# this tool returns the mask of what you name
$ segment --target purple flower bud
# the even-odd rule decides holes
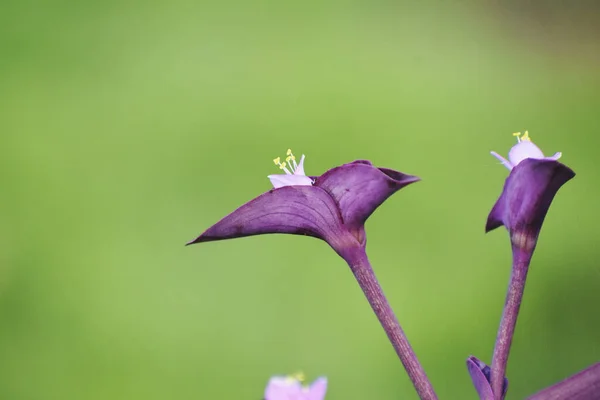
[[[293,376],[275,376],[270,379],[264,394],[264,400],[324,400],[327,389],[327,379],[323,377],[318,378],[309,386],[303,386],[304,376],[300,374]]]
[[[473,384],[479,396],[480,400],[494,400],[494,397],[490,383],[491,375],[491,368],[474,356],[469,356],[466,362],[469,374],[470,374]],[[504,380],[502,398],[505,396],[508,388],[508,381],[505,377]]]

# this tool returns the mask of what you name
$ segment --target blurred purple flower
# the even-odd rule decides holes
[[[502,225],[508,230],[512,246],[513,258],[512,271],[502,317],[498,331],[492,362],[490,383],[496,399],[501,399],[505,390],[503,386],[508,359],[524,289],[529,266],[544,219],[557,192],[564,184],[575,176],[574,171],[557,161],[562,153],[557,153],[551,157],[545,157],[540,149],[532,143],[527,131],[522,137],[517,132],[518,142],[509,152],[509,160],[504,159],[496,153],[492,152],[511,171],[505,182],[503,191],[489,214],[485,228],[488,232]]]
[[[264,400],[324,400],[327,389],[327,379],[323,377],[318,378],[309,386],[304,386],[304,376],[301,374],[297,374],[292,376],[275,376],[270,379],[264,394]]]
[[[246,203],[222,219],[188,244],[243,237],[262,234],[283,233],[311,236],[324,240],[339,254],[346,259],[348,255],[346,250],[358,247],[364,247],[365,242],[364,223],[380,204],[401,188],[419,180],[420,178],[389,169],[375,167],[368,161],[360,160],[331,169],[316,178],[304,175],[304,155],[298,165],[289,150],[287,164],[278,158],[273,161],[287,174],[268,176],[275,188]]]
[[[491,371],[490,367],[474,356],[470,356],[467,360],[466,364],[474,386],[479,396],[480,400],[493,400],[494,397],[490,383]],[[505,377],[504,380],[502,398],[505,397],[508,386],[508,381]]]

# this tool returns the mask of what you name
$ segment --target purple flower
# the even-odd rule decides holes
[[[486,225],[486,233],[502,225],[508,230],[512,245],[513,259],[512,271],[502,316],[496,340],[492,361],[490,383],[496,399],[502,399],[506,390],[503,385],[510,350],[525,286],[529,266],[543,222],[553,199],[560,187],[576,175],[572,170],[557,161],[562,153],[557,153],[551,157],[545,157],[540,149],[532,143],[527,132],[521,137],[517,132],[518,142],[509,152],[509,161],[492,152],[511,172],[505,182],[503,191],[489,214]]]
[[[492,152],[511,172],[505,183],[503,192],[489,214],[486,226],[486,233],[502,225],[506,227],[510,233],[512,241],[522,247],[530,247],[534,245],[546,214],[553,199],[558,190],[562,185],[575,176],[573,170],[556,161],[562,154],[558,153],[551,157],[545,157],[539,148],[530,139],[527,131],[523,136],[518,138],[518,142],[509,152],[509,161]]]
[[[474,386],[479,396],[480,400],[493,400],[494,397],[490,383],[491,370],[490,367],[474,356],[470,356],[467,360],[466,364]],[[508,381],[505,377],[504,380],[502,398],[505,396],[508,386]]]
[[[326,241],[348,264],[400,359],[420,397],[425,400],[437,399],[434,390],[425,373],[381,288],[365,252],[366,242],[364,224],[367,219],[387,198],[400,189],[420,179],[388,168],[376,168],[368,161],[360,160],[330,169],[319,177],[307,176],[304,172],[304,155],[298,164],[289,149],[284,163],[279,157],[272,161],[286,174],[268,176],[274,188],[243,205],[222,219],[188,244],[273,233],[282,233],[311,236]]]
[[[297,165],[290,150],[285,163],[278,158],[273,161],[287,174],[269,176],[274,188],[243,205],[225,217],[188,244],[273,233],[283,233],[312,236],[324,240],[344,258],[348,249],[365,246],[364,222],[382,202],[398,190],[411,183],[416,182],[419,178],[389,169],[375,167],[368,161],[360,160],[331,169],[317,177],[309,177],[304,174],[304,155]]]
[[[304,378],[303,374],[297,374],[292,376],[275,376],[270,379],[264,394],[264,400],[324,400],[327,389],[327,379],[323,377],[318,378],[309,386],[303,386]]]

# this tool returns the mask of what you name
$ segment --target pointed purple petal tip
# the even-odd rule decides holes
[[[202,239],[202,235],[199,236],[193,240],[186,243],[185,242],[185,246],[188,246],[194,244],[199,243],[203,241]]]
[[[504,210],[504,205],[503,196],[502,194],[495,204],[490,213],[486,222],[485,233],[487,233],[503,225],[502,221]]]

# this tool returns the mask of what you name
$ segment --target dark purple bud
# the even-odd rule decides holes
[[[324,240],[343,257],[346,249],[365,245],[364,222],[384,200],[401,188],[420,179],[392,170],[374,167],[370,162],[360,160],[331,169],[320,176],[314,178],[314,184],[286,185],[271,190],[248,202],[222,219],[189,244],[242,237],[262,234],[283,233],[312,236]],[[290,176],[282,175],[282,179],[286,179]]]
[[[472,382],[479,396],[480,400],[494,400],[494,397],[490,382],[491,382],[491,368],[474,356],[469,356],[466,362],[468,370],[472,380]],[[508,387],[508,381],[505,377],[502,392],[502,398],[505,397]]]
[[[600,363],[597,363],[584,370],[579,372],[572,376],[529,397],[528,400],[587,400],[600,399]]]
[[[575,176],[574,171],[557,161],[549,159],[537,159],[529,158],[522,161],[513,168],[505,183],[504,188],[499,198],[489,214],[486,226],[486,233],[502,225],[506,227],[510,234],[513,244],[522,249],[532,250],[548,210],[553,199],[560,187]]]

